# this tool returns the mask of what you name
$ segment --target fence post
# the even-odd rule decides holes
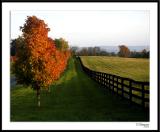
[[[106,73],[105,75],[106,81],[105,79],[106,83],[106,88],[108,84],[108,75]]]
[[[142,107],[145,108],[145,93],[144,88],[144,84],[142,84]]]
[[[111,86],[113,90],[114,93],[114,76],[112,74],[112,81],[113,85]]]
[[[92,71],[90,69],[90,77],[92,80]]]
[[[118,90],[119,92],[118,85],[118,77],[116,77],[116,81],[117,91],[117,96],[118,94]]]
[[[104,83],[103,78],[103,73],[101,73],[101,83],[103,87],[103,81]]]
[[[124,82],[124,80],[125,79],[121,78],[121,83],[122,95],[123,99],[124,97],[124,84],[123,86]]]
[[[100,74],[98,72],[98,84],[100,81]]]
[[[132,82],[133,81],[129,80],[129,99],[132,104]]]
[[[105,74],[105,80],[106,86],[107,88],[107,82],[108,84],[107,80],[108,82],[107,77],[109,75]]]
[[[102,82],[102,73],[100,73],[100,85]]]
[[[102,84],[102,73],[100,73],[100,84]]]
[[[104,74],[102,72],[102,84],[104,87]]]
[[[108,81],[107,76],[108,76],[105,72],[105,78],[106,88],[107,86]]]
[[[94,79],[96,82],[96,72],[92,72],[93,81]]]
[[[104,72],[104,85],[106,88],[106,74]]]
[[[110,74],[109,77],[109,89],[112,90],[110,86]]]
[[[103,77],[104,85],[105,87],[106,85],[106,77],[105,72]]]

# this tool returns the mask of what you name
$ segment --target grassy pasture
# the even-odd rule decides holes
[[[149,81],[149,59],[130,58],[114,57],[96,56],[81,56],[82,61],[85,66],[93,70],[108,73],[118,75],[122,77],[130,78],[137,81]]]
[[[130,105],[129,100],[124,100],[120,97],[112,94],[106,89],[102,89],[102,87],[88,77],[82,70],[79,62],[75,59],[71,59],[68,67],[60,79],[53,84],[50,89],[51,90],[50,94],[43,90],[41,93],[41,107],[39,108],[37,107],[36,96],[36,92],[31,89],[31,87],[27,87],[22,85],[17,85],[11,88],[11,113],[10,119],[12,122],[19,121],[51,121],[55,122],[64,121],[149,121],[149,111],[144,111],[139,107],[135,105]]]
[[[130,78],[137,81],[149,81],[149,59],[141,59],[131,58],[113,57],[95,56],[81,56],[82,61],[84,65],[90,69],[97,71],[108,73],[116,75],[123,77]],[[132,90],[132,94],[137,95],[141,97],[143,92]],[[141,104],[141,100],[133,97],[132,99],[133,101],[138,103]],[[141,89],[141,85],[135,84],[131,84],[135,87]],[[124,90],[128,92],[129,92],[129,89],[125,87],[124,86]],[[130,85],[128,81],[124,81],[124,84]],[[145,94],[145,98],[149,98],[149,94]],[[128,98],[129,96],[126,94],[123,95]],[[146,85],[145,89],[149,89],[148,85],[147,87]],[[119,88],[121,88],[121,85],[118,85]],[[119,91],[118,94],[121,94],[121,91]],[[114,85],[116,86],[117,84],[115,83]],[[115,89],[114,91],[116,92],[117,90]],[[147,102],[146,105],[148,105]]]

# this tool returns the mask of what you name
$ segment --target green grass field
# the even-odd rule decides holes
[[[129,58],[116,57],[112,57],[94,56],[81,56],[82,61],[85,66],[93,70],[108,73],[118,75],[122,77],[130,78],[137,81],[149,81],[149,59]]]
[[[41,107],[39,108],[37,107],[36,96],[36,92],[31,89],[30,87],[26,87],[21,85],[17,85],[11,88],[11,121],[56,121],[54,122],[61,121],[149,121],[149,111],[143,111],[140,106],[132,105],[127,101],[118,96],[114,95],[106,89],[104,89],[99,85],[88,77],[82,70],[80,64],[78,60],[71,58],[67,69],[59,80],[54,83],[51,87],[51,91],[49,94],[45,91],[41,91]]]

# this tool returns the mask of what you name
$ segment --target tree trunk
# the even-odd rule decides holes
[[[40,87],[37,87],[37,97],[38,107],[40,107]]]
[[[50,92],[50,85],[47,90],[48,92],[49,94]]]

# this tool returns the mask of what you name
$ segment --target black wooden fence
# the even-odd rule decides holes
[[[84,66],[79,56],[78,59],[79,60],[81,65],[84,72],[88,75],[94,80],[105,87],[112,91],[118,95],[119,95],[123,98],[129,99],[131,103],[135,103],[143,106],[143,108],[149,108],[149,82],[143,82],[137,81],[127,78],[122,77],[115,75],[104,73],[96,71],[94,71]]]

